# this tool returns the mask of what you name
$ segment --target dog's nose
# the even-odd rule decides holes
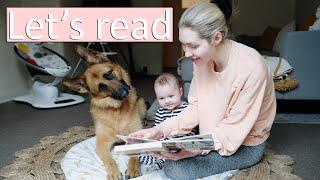
[[[128,95],[129,94],[129,90],[126,86],[121,84],[117,92],[118,93],[114,93],[113,96],[114,99],[121,100],[125,99]]]
[[[99,92],[106,91],[108,89],[107,85],[100,83],[98,86],[98,88]]]
[[[129,92],[128,88],[127,87],[122,85],[121,87],[120,85],[119,94],[119,98],[122,99],[126,98],[128,96]]]

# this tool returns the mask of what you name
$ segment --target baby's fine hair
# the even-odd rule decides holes
[[[174,75],[170,73],[164,73],[160,75],[159,75],[157,79],[155,80],[154,87],[158,86],[159,85],[161,86],[169,84],[169,85],[173,85],[178,88],[182,88],[182,82],[179,78]]]
[[[196,3],[188,8],[182,15],[179,22],[179,28],[184,28],[182,27],[190,28],[195,31],[199,33],[200,38],[208,40],[208,42],[212,42],[210,41],[215,38],[215,34],[220,31],[222,34],[224,39],[229,36],[228,35],[228,29],[225,18],[223,13],[216,4],[207,2],[198,2],[200,3]]]

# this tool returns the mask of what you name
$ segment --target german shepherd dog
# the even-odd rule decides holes
[[[80,93],[89,93],[91,98],[91,105],[90,110],[94,124],[96,136],[96,151],[98,155],[103,162],[106,171],[108,175],[106,179],[123,179],[115,161],[113,160],[110,152],[114,144],[118,142],[117,134],[127,135],[132,132],[142,129],[142,121],[145,117],[147,109],[144,99],[137,96],[136,90],[132,87],[128,73],[119,65],[113,62],[101,53],[80,46],[76,46],[76,51],[85,61],[88,67],[83,75],[79,78],[71,80],[64,80],[63,85],[71,89]],[[135,157],[129,157],[128,167],[126,175],[132,178],[136,177],[140,175],[140,167],[138,159]]]

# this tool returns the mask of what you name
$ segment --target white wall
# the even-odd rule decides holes
[[[0,52],[1,56],[0,57],[0,103],[10,100],[14,97],[27,91],[27,81],[26,74],[22,65],[16,60],[15,55],[13,49],[13,43],[6,43],[6,6],[12,6],[16,5],[13,0],[9,2],[7,1],[3,3],[5,6],[1,6],[0,9]]]
[[[27,93],[29,88],[31,84],[30,79],[27,74],[22,63],[18,61],[13,50],[13,43],[6,43],[6,7],[58,7],[62,5],[69,6],[76,6],[80,5],[81,1],[71,0],[67,2],[60,0],[41,1],[39,0],[11,0],[1,2],[0,9],[0,55],[1,53],[0,60],[0,103],[5,102],[11,100],[15,97]],[[72,43],[56,43],[53,45],[51,45],[52,48],[66,57],[71,64],[75,64],[77,57],[74,52]]]
[[[261,35],[267,26],[280,27],[284,26],[295,18],[295,0],[239,0],[239,8],[240,12],[238,16],[233,19],[232,24],[232,32],[236,35],[242,34],[255,35]]]

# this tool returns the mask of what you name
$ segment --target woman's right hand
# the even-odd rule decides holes
[[[156,140],[163,138],[164,136],[162,131],[160,127],[154,126],[154,127],[146,129],[139,130],[128,135],[128,138],[136,138],[153,139],[158,139]]]

